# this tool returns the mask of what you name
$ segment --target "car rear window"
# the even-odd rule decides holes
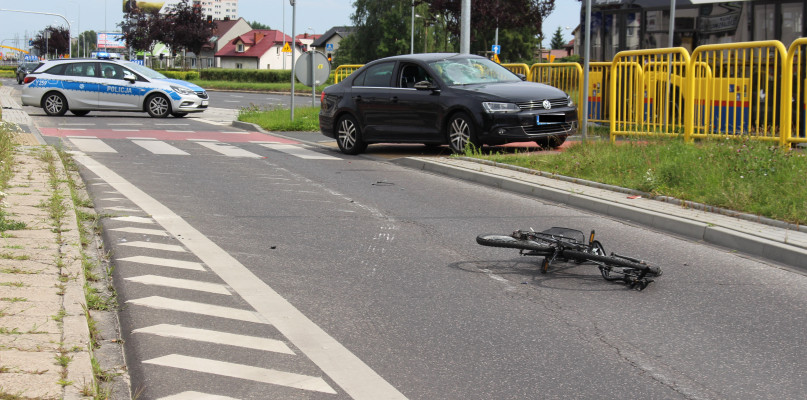
[[[387,62],[374,65],[369,67],[353,80],[353,86],[378,87],[389,87],[390,85],[392,75],[395,64],[394,62]]]

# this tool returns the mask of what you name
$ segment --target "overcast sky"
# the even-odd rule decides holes
[[[108,31],[119,31],[117,25],[123,19],[122,0],[7,0],[0,0],[0,9],[42,12],[60,14],[70,21],[72,35],[76,36],[80,31],[93,30],[97,32]],[[323,33],[333,26],[351,25],[350,16],[353,10],[353,0],[296,0],[296,33],[312,32],[308,28],[319,34]],[[13,39],[31,37],[48,25],[65,26],[65,20],[58,16],[0,11],[0,39],[3,45],[13,45]],[[269,25],[273,29],[284,30],[284,20],[283,16],[285,11],[285,33],[292,35],[292,8],[287,0],[238,0],[238,15],[249,21],[257,21]],[[579,24],[580,2],[573,0],[556,0],[556,10],[544,21],[545,46],[558,26],[563,28],[564,36],[567,41],[571,39],[571,30]]]

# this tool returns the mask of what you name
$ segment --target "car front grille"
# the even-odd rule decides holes
[[[202,91],[203,92],[196,92],[197,96],[200,98],[204,99],[208,99],[208,94],[206,92]]]
[[[574,128],[574,122],[566,122],[564,123],[557,123],[547,124],[532,126],[521,126],[525,134],[530,135],[539,135],[541,136],[551,134],[569,134]]]
[[[516,103],[519,108],[524,111],[535,110],[543,110],[545,109],[543,105],[544,100],[531,100],[533,101],[521,102]],[[554,99],[548,99],[551,105],[551,108],[563,107],[567,107],[569,101],[565,98],[558,98]]]

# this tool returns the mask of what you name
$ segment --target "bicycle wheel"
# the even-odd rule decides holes
[[[641,271],[646,271],[646,276],[651,277],[657,277],[663,275],[660,267],[641,264],[617,257],[595,254],[572,250],[565,250],[562,255],[571,259],[584,260],[588,260],[603,263],[610,266],[615,266],[635,269]]]
[[[529,240],[516,239],[508,235],[494,234],[484,234],[477,236],[476,240],[478,244],[491,247],[509,248],[534,251],[534,252],[541,253],[551,254],[553,250],[552,246]]]

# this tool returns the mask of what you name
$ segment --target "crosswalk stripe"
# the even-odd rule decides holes
[[[195,140],[196,143],[202,146],[226,156],[234,157],[255,158],[263,158],[263,156],[253,153],[232,145],[226,143],[215,141],[211,142],[207,141],[201,141]]]
[[[149,151],[154,154],[163,155],[188,155],[190,154],[184,151],[165,142],[158,140],[132,140],[135,144]]]
[[[187,356],[176,354],[172,354],[142,362],[152,364],[236,378],[312,391],[333,394],[337,393],[322,378],[245,365]]]
[[[166,337],[170,337],[203,342],[227,345],[285,354],[296,355],[284,342],[278,340],[230,333],[210,330],[186,327],[180,325],[164,324],[160,324],[144,328],[134,330],[133,333],[143,333]]]
[[[177,260],[145,256],[132,256],[134,257],[120,258],[117,260],[137,263],[150,265],[167,267],[191,270],[200,271],[205,271],[205,270],[201,263],[188,261]]]
[[[126,302],[132,304],[139,305],[151,308],[184,312],[230,319],[263,324],[269,324],[264,319],[260,318],[258,314],[253,311],[209,304],[167,298],[159,296],[151,296],[151,297],[129,300]]]
[[[175,288],[192,290],[225,295],[232,295],[224,285],[219,284],[182,279],[171,278],[153,275],[143,275],[141,276],[124,278],[128,281],[140,283],[148,285],[163,286]]]
[[[123,222],[137,223],[148,224],[153,224],[156,222],[151,218],[132,216],[126,216],[124,217],[115,217],[111,218],[111,220]]]
[[[280,144],[275,143],[273,144],[261,144],[262,146],[301,158],[306,159],[329,160],[342,160],[339,158],[307,149],[298,145]]]
[[[160,250],[178,252],[187,252],[183,246],[158,243],[139,241],[129,242],[120,243],[120,245],[127,246]]]
[[[124,212],[136,212],[141,211],[141,210],[133,208],[121,207],[104,207],[104,210],[108,210]]]
[[[116,153],[118,152],[109,146],[100,139],[92,137],[68,137],[68,140],[81,151],[91,153]]]
[[[160,398],[157,400],[240,400],[235,398],[224,396],[210,394],[192,391],[186,391],[184,392],[169,396]]]
[[[123,228],[113,228],[108,230],[128,233],[141,234],[168,237],[170,236],[166,231],[162,230],[150,229],[131,227],[125,227]]]

